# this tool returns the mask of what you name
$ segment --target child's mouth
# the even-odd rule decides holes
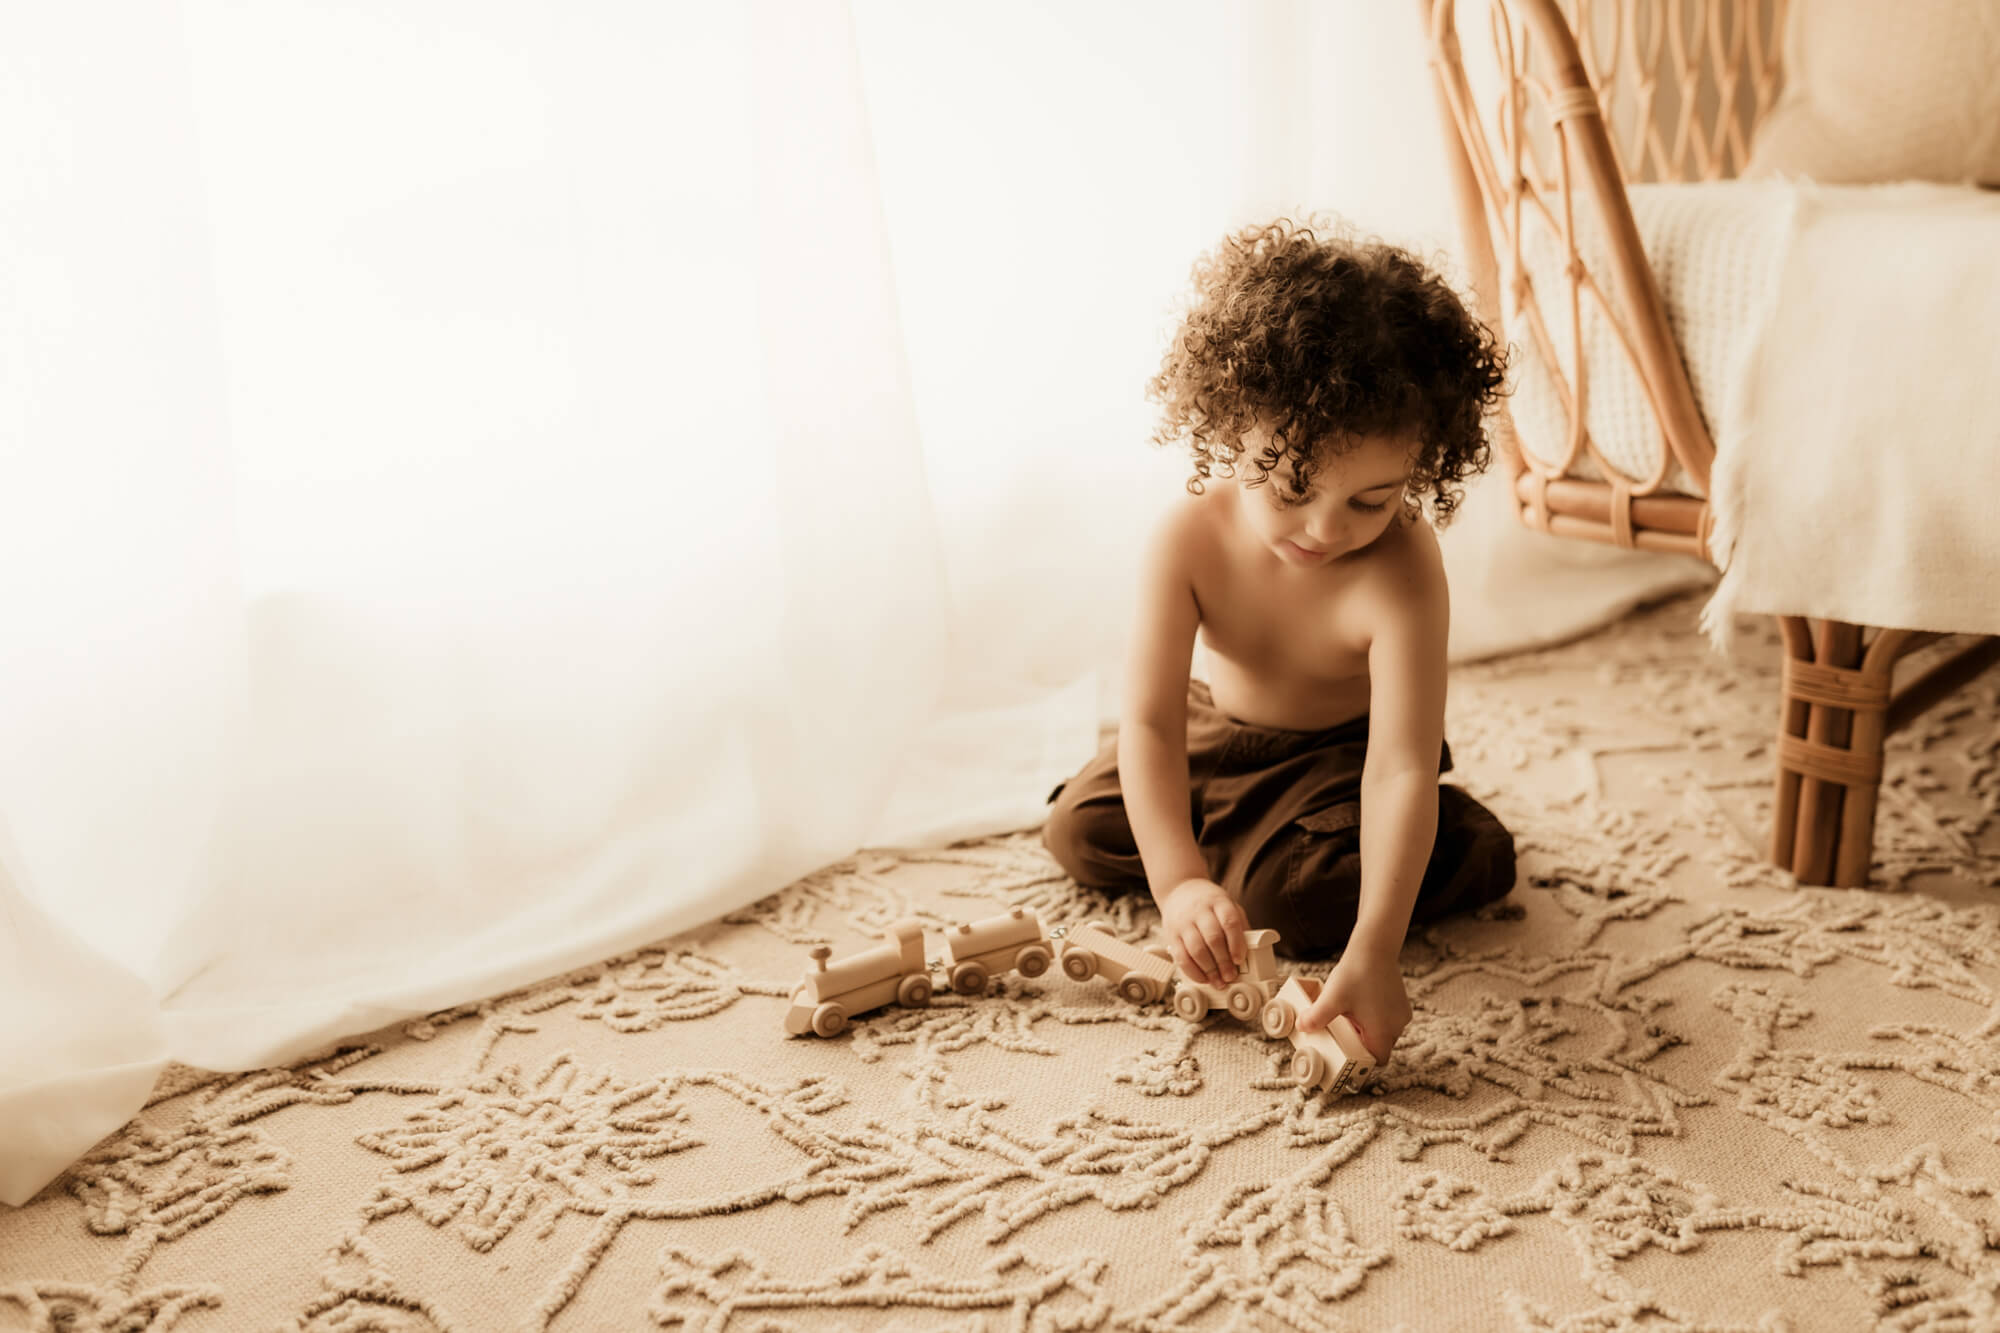
[[[1295,541],[1286,538],[1283,544],[1287,555],[1298,560],[1315,562],[1323,559],[1327,551],[1307,547]]]

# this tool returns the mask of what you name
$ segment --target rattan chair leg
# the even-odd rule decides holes
[[[1831,882],[1845,791],[1842,783],[1807,773],[1802,777],[1798,829],[1794,845],[1792,870],[1802,883],[1827,884]],[[1814,630],[1815,661],[1822,666],[1851,669],[1860,665],[1861,633],[1859,626],[1833,621],[1819,621]],[[1805,739],[1816,745],[1845,749],[1851,736],[1852,711],[1824,702],[1810,702]]]
[[[1832,884],[1844,887],[1858,887],[1868,884],[1874,844],[1874,829],[1880,786],[1879,777],[1872,781],[1847,785],[1842,799]],[[1879,766],[1883,753],[1883,743],[1886,732],[1886,709],[1859,709],[1853,713],[1852,731],[1848,747],[1856,756],[1867,755]]]
[[[1849,748],[1851,755],[1873,773],[1870,780],[1849,783],[1845,798],[1832,882],[1841,886],[1859,886],[1868,883],[1874,845],[1875,819],[1878,805],[1886,736],[1896,728],[1893,681],[1896,664],[1902,656],[1939,636],[1905,629],[1885,629],[1876,632],[1862,656]]]
[[[1773,863],[1786,870],[1791,870],[1797,832],[1802,774],[1785,762],[1784,739],[1788,736],[1802,738],[1806,735],[1809,705],[1786,690],[1780,700],[1779,738],[1773,818],[1768,855]],[[1811,663],[1813,654],[1809,627],[1803,617],[1779,616],[1777,620],[1789,659]]]
[[[1869,883],[1886,736],[2000,658],[2000,646],[1984,642],[1940,663],[1898,693],[1892,686],[1898,660],[1942,635],[1902,629],[1871,630],[1851,624],[1779,618],[1787,650],[1778,744],[1778,773],[1772,844],[1772,858],[1804,883],[1856,887]]]

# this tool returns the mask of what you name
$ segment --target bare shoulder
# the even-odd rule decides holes
[[[1368,557],[1354,589],[1354,600],[1375,631],[1413,632],[1421,637],[1442,636],[1449,619],[1449,593],[1438,538],[1430,523],[1420,516],[1391,526],[1368,550]]]
[[[1172,567],[1191,575],[1211,559],[1224,517],[1222,509],[1228,497],[1217,494],[1220,488],[1212,486],[1200,494],[1183,492],[1167,504],[1155,521],[1150,535],[1148,561],[1155,567]]]

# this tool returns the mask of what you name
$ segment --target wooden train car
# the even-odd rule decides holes
[[[1286,980],[1276,996],[1261,1010],[1260,1023],[1267,1038],[1288,1038],[1295,1048],[1289,1072],[1304,1087],[1321,1087],[1337,1096],[1357,1089],[1373,1074],[1376,1064],[1350,1020],[1344,1015],[1336,1016],[1326,1028],[1309,1033],[1297,1030],[1297,1017],[1317,999],[1323,983],[1310,977],[1294,976]]]
[[[1279,992],[1283,979],[1279,975],[1274,949],[1279,933],[1270,929],[1251,929],[1246,934],[1246,960],[1235,981],[1224,987],[1211,987],[1179,975],[1174,989],[1173,1008],[1177,1015],[1190,1021],[1199,1021],[1213,1008],[1223,1008],[1241,1022],[1257,1022],[1263,1009]]]
[[[849,1018],[895,1001],[909,1007],[929,1004],[934,987],[926,965],[921,921],[905,918],[884,930],[884,943],[829,964],[830,948],[821,944],[810,951],[815,966],[795,990],[783,1024],[788,1035],[814,1034],[830,1038],[844,1029]]]
[[[1018,906],[1004,913],[955,926],[946,932],[944,965],[951,988],[962,995],[983,994],[992,976],[1014,969],[1029,979],[1046,973],[1053,960],[1053,950],[1036,914]]]
[[[1084,981],[1100,976],[1113,983],[1118,995],[1134,1003],[1148,1003],[1161,999],[1176,974],[1168,950],[1156,945],[1141,949],[1115,937],[1101,922],[1089,921],[1069,931],[1062,941],[1058,958],[1064,974],[1073,980]]]

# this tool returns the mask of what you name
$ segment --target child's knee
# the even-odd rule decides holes
[[[1507,895],[1515,885],[1518,874],[1517,851],[1513,834],[1488,813],[1490,827],[1482,831],[1477,840],[1477,855],[1484,863],[1482,878],[1488,888],[1483,901],[1494,901]]]
[[[1453,808],[1453,822],[1468,849],[1467,858],[1485,867],[1491,878],[1499,882],[1503,893],[1512,887],[1516,868],[1516,850],[1514,836],[1489,809],[1459,788],[1446,786],[1440,789],[1441,808],[1448,802]]]
[[[1517,875],[1517,855],[1514,837],[1491,811],[1461,789],[1446,784],[1440,787],[1438,834],[1431,879],[1436,889],[1428,916],[1469,911],[1504,897],[1513,889]]]
[[[1066,790],[1051,804],[1042,829],[1042,840],[1046,849],[1064,870],[1076,877],[1076,868],[1087,845],[1087,838],[1075,803],[1065,799]]]
[[[1072,782],[1060,791],[1051,806],[1042,831],[1044,846],[1068,875],[1087,887],[1115,887],[1129,879],[1138,863],[1138,854],[1121,798],[1117,793],[1092,795],[1078,790],[1080,784]]]

